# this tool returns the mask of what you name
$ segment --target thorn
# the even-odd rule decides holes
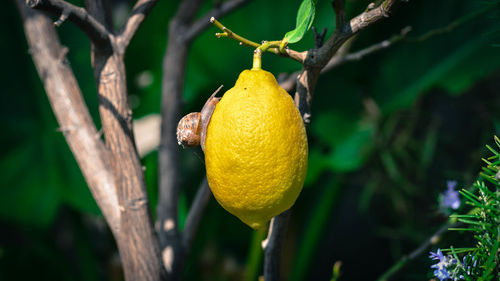
[[[373,2],[369,4],[367,8],[368,11],[373,10],[375,7],[375,2],[374,4]]]

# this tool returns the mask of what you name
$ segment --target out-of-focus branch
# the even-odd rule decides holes
[[[115,192],[115,181],[112,173],[109,153],[100,139],[84,101],[81,92],[71,68],[66,59],[67,49],[61,45],[54,27],[50,19],[45,15],[28,8],[22,0],[15,0],[22,15],[25,33],[35,66],[41,78],[52,108],[60,126],[60,130],[64,135],[69,146],[88,184],[91,191],[115,236],[120,232],[120,212],[118,206],[118,199]]]
[[[111,34],[104,25],[86,11],[84,8],[75,6],[63,0],[25,0],[28,7],[61,15],[60,19],[55,24],[59,26],[66,18],[73,22],[84,32],[88,35],[88,36],[95,44],[100,45],[109,44]]]
[[[117,40],[118,47],[123,53],[128,46],[131,40],[146,17],[150,12],[158,0],[138,0],[134,6],[127,20],[120,30]]]
[[[213,8],[212,10],[208,12],[202,17],[192,24],[189,29],[185,32],[183,36],[184,36],[185,40],[190,41],[195,38],[209,27],[210,23],[210,18],[215,17],[215,18],[222,17],[227,14],[247,3],[251,0],[229,0],[231,1],[226,1],[219,5]]]
[[[182,272],[184,257],[182,250],[181,238],[178,225],[178,203],[180,195],[179,180],[178,153],[179,149],[176,138],[176,129],[180,116],[181,99],[184,83],[186,62],[188,51],[188,44],[183,40],[181,35],[189,26],[195,14],[202,4],[202,0],[183,0],[180,5],[175,16],[170,22],[169,27],[167,48],[163,60],[162,92],[161,109],[161,127],[159,153],[159,196],[157,208],[157,231],[159,238],[163,261],[169,280],[179,280]]]
[[[344,27],[345,23],[345,0],[333,0],[332,2],[332,6],[335,12],[336,16],[336,30],[340,30]]]
[[[399,261],[390,268],[377,279],[377,281],[387,281],[403,267],[409,262],[413,260],[423,254],[430,246],[435,244],[439,241],[441,237],[449,228],[455,227],[459,224],[451,224],[447,223],[439,228],[435,233],[428,238],[419,246],[407,255],[402,257]]]
[[[207,179],[205,177],[197,192],[190,209],[186,221],[185,226],[182,233],[182,242],[185,255],[187,256],[189,252],[193,242],[194,237],[199,225],[204,211],[208,203],[211,196],[211,191],[208,185]]]
[[[390,38],[355,52],[346,54],[342,54],[339,52],[330,59],[330,60],[321,71],[322,74],[345,63],[351,61],[358,61],[362,59],[366,56],[377,52],[387,48],[399,42],[403,41],[407,34],[411,31],[411,27],[407,26],[408,27],[403,28],[399,34],[394,35]]]

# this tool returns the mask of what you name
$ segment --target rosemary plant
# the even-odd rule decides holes
[[[447,280],[500,280],[500,267],[499,254],[500,232],[500,174],[499,170],[500,162],[500,152],[496,151],[500,148],[500,139],[495,136],[496,149],[490,146],[486,146],[493,155],[483,160],[486,164],[480,173],[479,179],[473,186],[471,190],[462,189],[460,193],[471,207],[466,214],[451,215],[451,218],[459,221],[463,225],[458,228],[450,228],[450,230],[462,231],[465,233],[472,233],[476,244],[472,247],[466,248],[455,248],[451,246],[449,249],[438,249],[435,253],[431,252],[430,258],[438,262],[430,267],[434,269],[434,276],[442,281]]]

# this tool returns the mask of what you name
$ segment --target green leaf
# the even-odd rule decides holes
[[[312,0],[303,0],[300,6],[297,14],[296,23],[296,28],[293,30],[286,33],[284,37],[284,40],[289,43],[295,43],[301,40],[305,34],[310,28],[314,20],[315,14],[315,7],[316,1]]]

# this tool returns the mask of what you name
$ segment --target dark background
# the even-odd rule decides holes
[[[308,176],[302,193],[293,209],[282,260],[283,280],[331,280],[333,262],[342,261],[342,280],[374,280],[402,257],[417,247],[445,222],[447,217],[439,211],[438,194],[445,190],[447,180],[456,180],[461,189],[473,183],[482,165],[481,158],[488,155],[485,145],[493,143],[493,136],[500,131],[500,35],[499,6],[470,20],[466,17],[496,1],[456,0],[423,0],[404,3],[392,17],[364,31],[355,41],[352,50],[359,50],[397,34],[407,26],[413,27],[406,39],[361,60],[350,62],[320,77],[313,101],[311,124],[308,128],[310,150]],[[60,132],[29,54],[18,13],[13,1],[4,1],[0,27],[1,80],[0,109],[0,280],[121,280],[121,270],[113,239]],[[266,234],[254,231],[226,212],[212,199],[203,217],[185,273],[185,280],[255,280],[261,272],[262,254],[260,242]],[[160,112],[161,64],[166,45],[167,25],[178,5],[178,1],[159,1],[131,44],[126,56],[127,75],[131,105],[136,119]],[[193,42],[188,60],[183,103],[183,112],[199,111],[209,94],[221,84],[231,87],[241,71],[251,66],[252,50],[226,38],[216,39],[216,28],[212,27]],[[294,27],[296,11],[301,1],[273,1],[257,0],[220,20],[230,29],[254,41],[277,40]],[[58,28],[62,43],[69,48],[68,57],[98,129],[97,96],[90,62],[89,41],[70,21]],[[201,152],[193,149],[182,150],[180,218],[181,227],[204,172]],[[394,280],[427,280],[432,277],[426,252],[398,273]],[[262,67],[276,75],[301,69],[297,62],[265,53]],[[157,153],[153,152],[143,158],[149,193],[154,211],[157,194]],[[327,27],[329,36],[334,28],[334,14],[329,1],[319,0],[314,26],[320,29]],[[470,246],[470,237],[450,232],[435,247]],[[351,17],[364,11],[369,1],[347,1],[347,12]],[[115,19],[127,12],[133,1],[114,1]],[[313,37],[311,31],[302,41],[290,47],[305,51],[313,45]],[[200,15],[213,7],[213,1],[206,1]],[[437,29],[436,35],[426,39],[418,36]],[[153,80],[143,85],[136,81],[145,75]],[[458,23],[454,28],[442,29],[454,22]],[[70,1],[82,7],[83,1]]]

